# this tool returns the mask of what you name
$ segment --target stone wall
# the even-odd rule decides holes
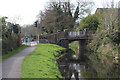
[[[68,32],[57,32],[59,33],[48,34],[50,35],[45,35],[43,39],[49,40],[48,41],[49,43],[56,44],[62,39],[67,39],[68,37]]]

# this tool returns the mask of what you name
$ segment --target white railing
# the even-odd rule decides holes
[[[81,37],[85,36],[85,31],[83,30],[81,31],[73,31],[69,32],[69,37]]]

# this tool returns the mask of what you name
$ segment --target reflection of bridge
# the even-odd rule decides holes
[[[67,31],[55,33],[48,35],[43,36],[42,39],[46,39],[49,43],[56,44],[57,44],[63,47],[68,48],[69,47],[69,43],[71,43],[73,41],[79,41],[79,46],[80,54],[82,52],[83,53],[85,51],[86,47],[86,42],[93,37],[91,37],[92,35],[90,34],[93,34],[89,31],[85,30],[80,30],[82,31],[69,31],[71,32]]]

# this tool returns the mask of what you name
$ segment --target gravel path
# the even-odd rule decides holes
[[[0,62],[0,68],[2,68],[2,78],[20,78],[21,72],[21,67],[22,61],[26,55],[30,54],[36,47],[35,46],[27,48],[26,49],[11,57],[2,62],[2,67]]]

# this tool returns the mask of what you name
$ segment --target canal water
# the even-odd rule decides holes
[[[61,54],[57,56],[55,57],[57,57],[57,61],[59,66],[59,71],[60,69],[61,74],[65,79],[66,80],[84,80],[86,79],[82,76],[81,71],[86,71],[88,67],[86,67],[86,62],[78,58],[80,57],[76,56],[76,54],[70,49],[62,52],[61,53]],[[61,55],[63,56],[60,56]]]

